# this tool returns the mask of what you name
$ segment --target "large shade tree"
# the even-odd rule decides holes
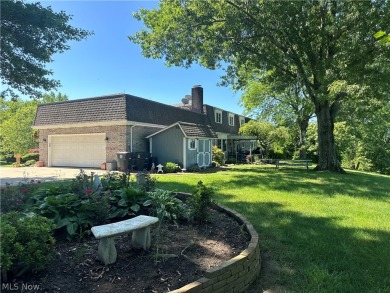
[[[158,9],[150,10],[141,9],[134,16],[145,24],[146,28],[129,38],[134,42],[141,45],[144,56],[152,58],[164,58],[168,66],[189,66],[195,62],[212,69],[226,65],[226,75],[224,80],[231,83],[237,88],[243,87],[250,81],[243,72],[257,70],[261,72],[272,72],[274,80],[288,80],[301,85],[305,95],[312,104],[317,117],[319,149],[319,160],[316,170],[343,171],[336,157],[333,129],[337,113],[345,100],[351,99],[368,91],[375,91],[379,97],[390,82],[390,51],[385,46],[381,46],[374,36],[378,31],[389,31],[390,19],[389,4],[387,0],[358,1],[316,1],[274,1],[238,0],[234,1],[161,0]]]
[[[50,7],[45,8],[39,3],[28,3],[18,0],[1,1],[1,57],[0,61],[1,69],[0,77],[5,89],[1,91],[1,96],[10,95],[15,97],[19,91],[22,94],[37,98],[42,96],[41,90],[46,91],[57,88],[60,84],[60,82],[49,77],[54,73],[50,69],[46,68],[46,64],[52,61],[52,56],[57,53],[61,53],[71,48],[67,41],[80,41],[92,33],[85,30],[72,27],[69,22],[72,18],[63,11],[58,13],[53,11]]]
[[[245,108],[246,115],[254,116],[259,119],[263,119],[270,120],[279,125],[288,126],[293,133],[294,142],[297,155],[299,158],[306,159],[306,149],[305,142],[306,134],[310,119],[314,117],[314,109],[310,100],[306,97],[299,84],[289,83],[278,83],[268,82],[268,74],[258,77],[254,77],[252,81],[248,82],[244,88],[243,94],[241,98],[242,104]]]

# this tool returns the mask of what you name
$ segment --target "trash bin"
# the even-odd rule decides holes
[[[116,161],[111,161],[113,162],[107,162],[106,165],[106,170],[109,171],[113,171],[117,170],[117,165]]]
[[[118,152],[117,155],[118,166],[118,170],[125,172],[129,171],[129,152]]]

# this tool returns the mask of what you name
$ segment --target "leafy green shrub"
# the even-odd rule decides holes
[[[30,153],[23,155],[21,158],[21,162],[24,163],[28,161],[35,160],[33,161],[38,161],[39,159],[39,153]]]
[[[1,263],[0,267],[2,272],[6,272],[10,270],[16,257],[15,252],[14,254],[15,249],[14,242],[15,244],[15,240],[17,233],[16,228],[12,226],[0,217],[1,226],[0,233],[1,244],[0,249],[0,255]]]
[[[189,172],[200,172],[201,170],[201,168],[197,165],[199,164],[195,164],[190,167],[188,169]]]
[[[146,193],[142,191],[139,191],[133,188],[123,188],[123,189],[111,191],[110,198],[109,196],[111,206],[109,218],[120,218],[128,216],[133,216],[140,212],[141,208],[148,205],[147,198],[148,200]]]
[[[188,198],[188,203],[190,207],[190,215],[193,221],[200,223],[204,222],[208,220],[210,216],[208,208],[212,205],[212,199],[214,195],[214,191],[212,189],[205,186],[202,181],[199,181],[195,189],[194,195]]]
[[[30,166],[35,165],[36,161],[34,160],[29,160],[25,162],[24,165],[25,166]]]
[[[224,164],[224,152],[215,145],[214,144],[212,148],[212,152],[213,160],[215,161],[221,165]]]
[[[175,197],[170,191],[166,191],[161,189],[157,189],[156,191],[148,193],[149,200],[152,210],[153,215],[159,218],[160,222],[162,222],[165,220],[175,222],[184,215],[184,207],[182,201]]]
[[[164,172],[167,173],[174,173],[178,171],[178,167],[177,164],[176,164],[172,162],[166,162],[163,168]]]
[[[6,161],[7,164],[10,164],[16,161],[16,158],[15,158],[13,153],[1,153],[0,156],[0,160],[2,161]]]
[[[17,186],[13,186],[7,182],[6,185],[0,188],[1,195],[0,198],[0,207],[1,213],[6,213],[10,211],[21,211],[24,209],[24,205],[28,200],[35,188],[34,185],[30,184],[26,185],[27,184],[21,184]]]
[[[112,171],[110,172],[106,172],[101,179],[102,184],[105,190],[114,190],[123,188],[127,188],[128,186],[130,174],[119,172]]]
[[[44,196],[41,195],[33,197],[37,200],[34,206],[36,212],[54,221],[56,230],[60,231],[64,228],[67,240],[70,240],[76,237],[81,239],[90,234],[90,227],[95,225],[104,224],[108,218],[109,213],[108,196],[97,195],[92,193],[92,190],[86,190],[86,195],[82,197],[72,193]]]
[[[2,244],[1,247],[1,269],[4,273],[11,271],[19,275],[29,270],[37,271],[44,269],[51,258],[53,251],[54,238],[52,236],[52,231],[54,227],[53,221],[44,217],[37,215],[32,215],[26,216],[18,212],[13,211],[0,216],[1,228],[0,232]]]
[[[235,156],[231,156],[232,155],[228,156],[228,157],[225,163],[228,164],[236,164],[237,162],[237,160]]]

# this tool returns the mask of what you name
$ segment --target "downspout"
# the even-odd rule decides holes
[[[183,137],[183,169],[187,169],[187,161],[186,157],[187,153],[187,144],[186,137]]]
[[[133,150],[133,128],[137,125],[132,125],[130,128],[131,141],[130,142],[130,151],[132,154]]]

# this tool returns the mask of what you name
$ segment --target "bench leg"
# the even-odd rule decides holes
[[[132,246],[137,249],[141,249],[141,248],[145,250],[150,248],[151,244],[151,240],[150,227],[146,227],[146,228],[135,230],[133,231],[132,236]]]
[[[104,238],[100,239],[99,245],[98,248],[98,255],[100,260],[106,265],[111,264],[116,262],[117,254],[117,252],[115,246],[114,237],[107,237],[109,238]]]

